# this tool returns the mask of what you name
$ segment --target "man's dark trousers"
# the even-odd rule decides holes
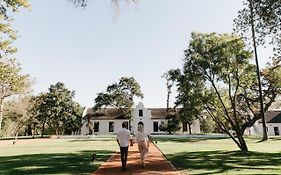
[[[126,166],[128,153],[128,146],[126,147],[120,147],[121,159],[122,165],[122,169],[125,170],[126,170]]]

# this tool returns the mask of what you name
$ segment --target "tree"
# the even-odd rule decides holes
[[[133,102],[134,97],[138,97],[143,98],[143,94],[141,91],[140,86],[137,82],[133,77],[121,77],[118,83],[114,83],[108,86],[106,92],[104,92],[98,93],[96,98],[95,99],[95,104],[94,109],[95,111],[104,107],[112,107],[117,108],[121,110],[124,116],[124,117],[129,119],[131,118],[132,108],[134,104],[134,100]]]
[[[5,20],[9,20],[10,18],[8,14],[7,14],[9,10],[12,10],[13,12],[18,11],[20,7],[22,7],[26,8],[30,7],[29,2],[28,4],[28,0],[2,0],[0,4],[0,14],[2,19],[4,18]]]
[[[40,124],[42,129],[41,136],[42,137],[45,130],[45,126],[48,126],[49,130],[55,131],[55,134],[70,134],[74,132],[78,132],[81,126],[82,118],[81,120],[82,114],[82,107],[77,103],[73,99],[76,92],[68,90],[63,83],[59,82],[54,85],[51,85],[47,93],[42,93],[37,96],[33,99],[34,101],[33,105],[30,112],[34,115],[36,123]]]
[[[82,117],[83,109],[79,103],[73,102],[71,106],[72,106],[71,111],[72,114],[71,117],[67,118],[64,125],[64,134],[69,134],[67,135],[75,134],[79,134],[81,126],[82,126]]]
[[[176,112],[171,112],[171,111],[167,114],[166,118],[166,122],[162,122],[159,127],[159,130],[162,131],[167,131],[170,135],[173,132],[178,131],[180,129],[179,125],[179,121],[178,116]]]
[[[31,99],[30,95],[23,95],[8,101],[9,102],[5,102],[4,107],[3,128],[3,134],[7,136],[16,136],[20,134],[23,135],[25,134],[28,128],[27,129],[27,124],[30,117],[30,116],[27,111],[30,105],[30,99]]]
[[[8,14],[9,11],[17,11],[21,7],[27,7],[29,6],[26,0],[3,0],[0,4],[0,131],[1,131],[3,116],[3,103],[6,98],[12,95],[21,93],[25,90],[29,83],[27,81],[28,75],[20,75],[20,67],[12,56],[18,50],[11,45],[16,38],[16,33],[11,27],[10,23],[11,19]]]
[[[258,45],[264,45],[267,37],[271,41],[269,42],[274,48],[275,55],[281,59],[281,31],[280,27],[281,23],[281,0],[248,0],[243,3],[247,7],[240,11],[239,12],[239,16],[235,21],[236,27],[236,31],[241,34],[244,38],[249,39],[249,37],[252,41],[255,58],[256,66],[256,70],[259,88],[260,112],[262,117],[263,131],[263,140],[268,140],[268,137],[266,127],[264,112],[264,107],[261,82],[259,65],[258,58],[258,53],[257,49]],[[246,33],[251,32],[250,37]]]
[[[23,93],[28,90],[31,84],[29,80],[29,76],[20,74],[20,70],[21,70],[19,66],[15,61],[14,59],[10,60],[4,60],[3,57],[0,61],[0,131],[1,129],[3,116],[3,106],[4,100],[13,95],[19,94]]]
[[[40,93],[40,94],[36,96],[31,99],[31,105],[28,112],[33,117],[30,119],[30,123],[32,123],[33,127],[33,138],[36,132],[37,127],[38,123],[41,129],[41,136],[42,138],[45,132],[45,127],[49,119],[48,114],[48,108],[50,104],[46,104],[48,103],[48,94],[46,93]]]
[[[195,123],[193,122],[200,117],[199,116],[202,110],[201,99],[200,99],[202,95],[199,93],[202,91],[203,85],[203,81],[198,78],[198,76],[195,72],[186,70],[183,72],[179,69],[172,69],[165,73],[167,81],[177,82],[176,83],[178,88],[177,89],[178,94],[176,97],[175,108],[179,108],[178,112],[180,121],[184,124],[187,123],[189,127],[189,134],[192,134],[191,129],[191,125]],[[185,75],[187,73],[190,75]],[[188,69],[188,67],[185,68]]]
[[[221,128],[224,132],[228,134],[242,151],[248,151],[247,145],[243,137],[244,132],[247,127],[251,127],[257,120],[261,119],[261,114],[256,114],[258,98],[258,84],[255,75],[256,66],[250,63],[252,56],[251,52],[245,49],[245,45],[240,36],[224,34],[218,35],[215,33],[206,34],[192,33],[191,37],[191,41],[188,48],[185,52],[185,56],[183,68],[184,75],[188,81],[188,85],[194,85],[196,86],[191,86],[191,90],[200,97],[198,102],[189,105],[199,104],[197,105],[204,104],[204,109]],[[280,70],[280,62],[276,61],[265,71],[271,72],[266,74],[262,73],[262,79],[264,90],[264,95],[263,97],[266,103],[265,108],[267,110],[274,100],[279,92],[280,94],[280,84],[275,83],[281,80],[281,74],[278,74]],[[182,88],[186,88],[187,84],[179,84]],[[200,85],[203,82],[204,87],[198,86],[196,82]],[[231,130],[235,131],[234,133],[229,131]],[[195,107],[194,105],[189,108]]]
[[[83,110],[81,108],[79,111],[79,107],[77,103],[74,103],[73,99],[76,92],[68,90],[65,86],[64,83],[59,82],[54,85],[51,85],[49,89],[47,101],[48,106],[47,107],[47,112],[49,119],[47,122],[49,126],[55,130],[56,135],[60,134],[64,134],[65,128],[66,130],[66,125],[72,122],[76,121],[76,118],[80,117],[81,120],[82,113],[79,113]],[[67,128],[68,132],[69,130],[69,125]]]

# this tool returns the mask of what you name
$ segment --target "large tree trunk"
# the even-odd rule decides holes
[[[33,125],[33,129],[32,138],[36,137],[35,136],[36,130],[36,125],[35,121]]]
[[[241,145],[238,145],[241,150],[241,151],[246,152],[248,152],[248,148],[244,138],[242,134],[240,132],[239,134],[238,132],[237,137],[239,141],[239,144]]]
[[[259,66],[257,51],[257,47],[255,33],[253,11],[253,0],[249,0],[249,6],[251,14],[251,26],[252,36],[254,52],[255,59],[256,65],[256,70],[258,82],[259,92],[260,108],[260,112],[262,121],[263,131],[263,136],[262,141],[268,140],[268,137],[266,127],[265,117],[264,112],[263,99],[261,83],[260,73]]]
[[[3,112],[3,101],[5,100],[1,99],[0,100],[0,132],[2,128]]]
[[[45,127],[45,121],[42,126],[41,138],[43,138]]]
[[[188,124],[189,134],[191,135],[192,134],[191,131],[191,123],[187,122]]]

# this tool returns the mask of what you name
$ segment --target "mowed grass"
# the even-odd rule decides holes
[[[28,139],[20,140],[14,145],[12,144],[12,140],[0,140],[0,175],[23,175],[48,174],[71,175],[81,175],[86,174],[88,175],[93,172],[99,167],[101,163],[108,159],[112,154],[118,150],[118,147],[114,138],[96,138],[74,139]],[[92,156],[93,152],[97,155],[96,160],[92,162]]]
[[[184,174],[198,174],[202,175],[215,174],[221,175],[230,174],[262,174],[266,175],[275,174],[281,174],[281,138],[271,138],[269,141],[261,142],[259,138],[246,138],[250,152],[246,153],[240,152],[235,143],[230,139],[207,139],[199,138],[191,139],[193,138],[171,139],[155,138],[152,140],[157,141],[157,145],[175,167],[179,169]]]

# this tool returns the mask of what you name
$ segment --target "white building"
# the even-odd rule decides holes
[[[281,127],[281,110],[272,110],[265,113],[265,118],[267,130],[268,136],[276,136],[280,135]],[[263,132],[263,129],[261,120],[258,120],[253,126],[253,127],[247,129],[245,132],[246,135],[258,135],[262,136]]]
[[[136,133],[138,124],[141,122],[144,123],[145,131],[151,134],[160,134],[164,132],[158,130],[161,123],[166,121],[166,114],[167,116],[166,108],[146,108],[143,103],[139,103],[133,110],[132,115],[132,120],[127,119],[123,116],[121,111],[115,108],[108,108],[95,112],[93,112],[92,108],[85,108],[83,114],[83,125],[81,129],[81,135],[96,134],[114,134],[120,130],[123,122],[127,122],[131,124],[131,128],[130,129],[132,133]],[[200,125],[198,119],[191,127],[192,133],[200,133]],[[185,133],[189,133],[187,123],[183,123],[181,126],[181,132]]]

